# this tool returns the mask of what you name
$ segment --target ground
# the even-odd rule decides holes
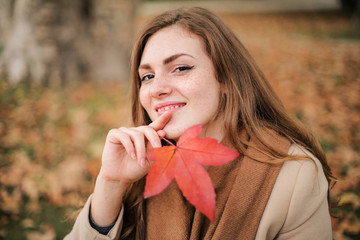
[[[61,239],[70,230],[73,222],[72,217],[91,192],[99,166],[99,161],[106,134],[109,129],[129,123],[128,84],[83,82],[63,87],[21,84],[16,86],[9,85],[5,79],[0,79],[0,239]],[[333,225],[335,239],[360,239],[360,101],[360,40],[351,34],[351,17],[336,11],[327,12],[248,14],[227,14],[221,16],[237,35],[255,59],[290,113],[314,132],[326,153],[330,164],[338,181],[331,193],[331,199],[339,202],[339,207],[332,209],[334,214]],[[137,24],[141,25],[145,19],[138,19]]]

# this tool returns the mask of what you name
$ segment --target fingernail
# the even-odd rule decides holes
[[[136,159],[136,156],[134,152],[130,152],[132,153],[130,155],[132,159]]]
[[[141,158],[140,162],[141,166],[144,166],[145,164],[145,158]]]
[[[153,144],[152,144],[154,148],[160,148],[161,146],[161,145],[158,141],[154,141]]]

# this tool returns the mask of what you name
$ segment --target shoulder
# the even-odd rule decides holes
[[[257,238],[261,236],[265,239],[278,236],[278,239],[283,239],[290,238],[299,234],[304,238],[308,233],[311,238],[318,232],[323,231],[324,235],[328,234],[329,238],[320,236],[316,239],[331,239],[331,226],[327,200],[328,184],[321,165],[318,159],[309,152],[293,143],[288,150],[289,155],[304,156],[304,160],[296,160],[286,161],[283,165],[274,186],[260,223]]]

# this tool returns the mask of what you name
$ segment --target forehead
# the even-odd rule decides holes
[[[170,26],[160,30],[150,37],[145,46],[141,59],[141,63],[146,63],[154,61],[157,59],[163,59],[176,54],[180,53],[184,53],[192,55],[195,57],[200,56],[205,53],[205,49],[203,41],[200,37],[183,27],[175,25]]]

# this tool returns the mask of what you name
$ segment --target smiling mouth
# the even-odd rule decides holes
[[[171,111],[176,111],[180,108],[184,107],[187,104],[183,103],[176,103],[178,104],[173,104],[160,107],[156,109],[156,112],[159,114],[163,114],[165,112],[170,110]]]

